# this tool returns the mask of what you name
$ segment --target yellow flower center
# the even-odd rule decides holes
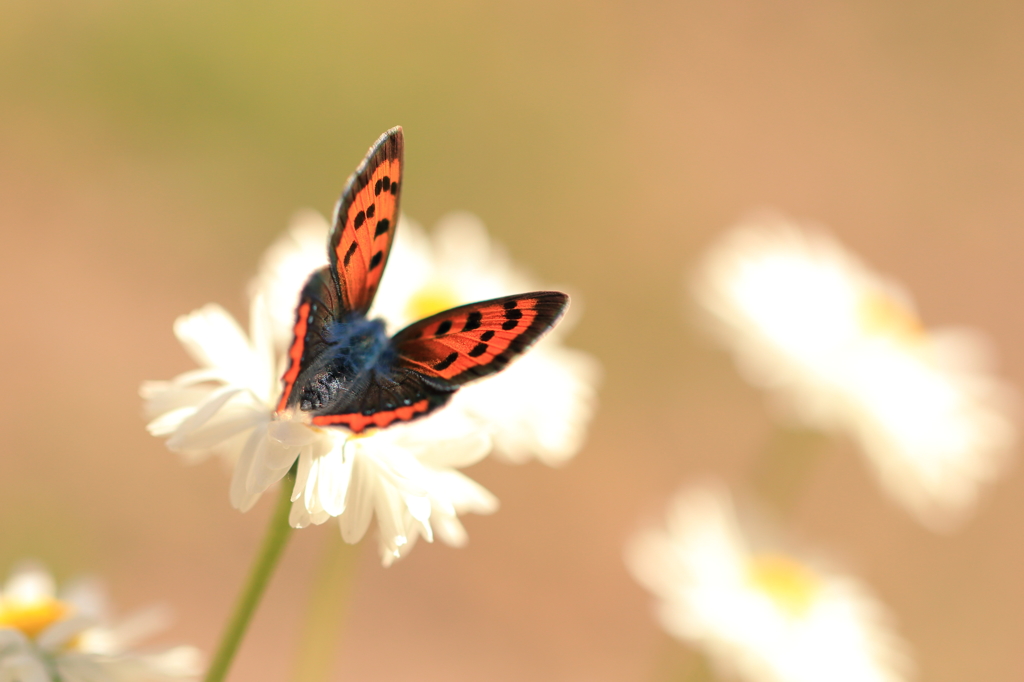
[[[20,601],[10,600],[0,601],[0,626],[19,630],[30,638],[34,638],[50,626],[70,615],[71,609],[70,605],[50,597],[42,597],[31,601]]]
[[[786,556],[777,554],[761,554],[753,557],[748,567],[749,578],[754,588],[770,598],[778,608],[794,618],[804,615],[813,603],[819,588],[819,579],[809,568]]]
[[[903,341],[913,342],[921,339],[924,334],[924,327],[913,311],[901,302],[880,292],[872,292],[861,299],[858,311],[861,323],[868,333]]]
[[[433,281],[428,283],[413,294],[406,305],[406,314],[410,320],[419,320],[460,305],[463,301],[460,300],[452,287],[442,282]]]

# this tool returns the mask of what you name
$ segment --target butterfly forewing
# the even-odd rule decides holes
[[[402,129],[397,126],[381,136],[350,178],[338,204],[328,249],[329,258],[345,310],[365,314],[371,305],[386,264],[397,221],[404,163],[403,157],[404,141]]]
[[[466,305],[443,312],[409,326],[395,335],[394,341],[398,354],[398,366],[412,369],[440,385],[456,387],[474,379],[498,372],[517,356],[522,353],[557,322],[567,308],[568,296],[558,292],[533,292]]]
[[[282,395],[278,404],[277,411],[282,411],[290,404],[296,402],[292,398],[293,390],[304,370],[308,369],[314,359],[323,354],[327,346],[325,331],[336,321],[339,312],[336,288],[330,273],[330,266],[324,266],[310,276],[301,294],[293,330],[293,340],[288,352],[288,367],[282,379],[283,385]]]

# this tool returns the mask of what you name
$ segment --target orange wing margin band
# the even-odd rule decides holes
[[[425,399],[411,405],[397,408],[395,410],[378,412],[371,415],[365,415],[358,413],[316,416],[312,418],[312,423],[319,426],[340,425],[346,426],[355,433],[359,433],[371,425],[380,428],[384,428],[396,421],[409,421],[417,415],[428,411],[429,401]]]
[[[295,382],[301,369],[301,360],[304,352],[306,331],[307,331],[310,307],[308,300],[300,306],[297,312],[297,319],[294,329],[294,340],[288,354],[290,362],[289,367],[282,379],[284,384],[281,398],[277,407],[278,414],[284,410]]]

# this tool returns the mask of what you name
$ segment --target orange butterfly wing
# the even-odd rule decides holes
[[[289,365],[282,378],[283,390],[276,409],[280,413],[288,406],[295,386],[314,359],[324,353],[328,346],[325,331],[337,321],[338,304],[336,287],[329,273],[329,267],[325,266],[311,274],[301,293],[293,329],[293,340],[288,351]]]
[[[334,223],[330,237],[328,251],[332,271],[345,311],[367,313],[378,287],[389,254],[398,216],[401,183],[404,170],[404,140],[402,127],[395,127],[380,137],[349,179],[336,208]]]
[[[397,366],[411,369],[437,383],[454,388],[468,382],[500,371],[513,359],[524,352],[559,321],[568,306],[568,296],[559,292],[532,292],[461,306],[435,315],[408,326],[393,337],[398,354]]]

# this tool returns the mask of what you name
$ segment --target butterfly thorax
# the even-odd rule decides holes
[[[300,409],[307,412],[317,410],[337,402],[346,394],[358,389],[372,373],[388,367],[394,353],[392,345],[385,328],[385,323],[380,319],[366,319],[363,315],[353,314],[344,320],[330,325],[323,330],[323,340],[327,345],[311,363],[308,379],[301,388],[298,401]]]

